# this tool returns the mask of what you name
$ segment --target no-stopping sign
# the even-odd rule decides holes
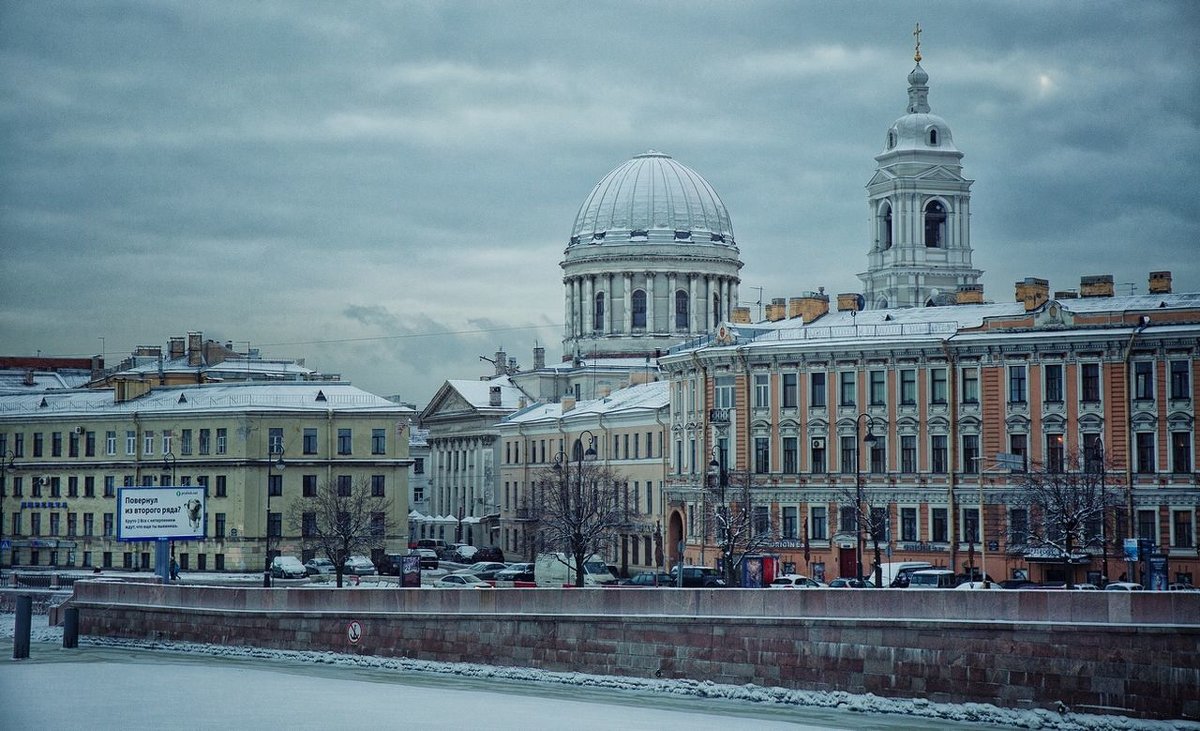
[[[347,638],[351,644],[357,644],[362,636],[362,629],[361,624],[357,621],[351,621],[347,626]]]

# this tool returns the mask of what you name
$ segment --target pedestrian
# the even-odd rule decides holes
[[[180,579],[179,570],[179,564],[173,556],[170,562],[170,580],[176,581]]]

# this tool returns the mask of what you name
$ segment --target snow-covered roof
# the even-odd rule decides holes
[[[19,393],[57,389],[67,389],[84,387],[91,377],[90,371],[80,370],[35,371],[31,374],[24,369],[2,369],[0,373],[0,392],[7,393]],[[27,383],[27,379],[32,380],[32,384]]]
[[[413,413],[411,408],[399,405],[346,383],[296,381],[270,384],[245,383],[201,385],[157,388],[139,397],[117,403],[112,389],[87,389],[27,394],[0,394],[0,417],[26,417],[32,414],[41,416],[116,414],[137,412],[141,414],[246,411],[326,411],[330,409],[373,411],[396,413]]]
[[[299,379],[315,374],[313,370],[297,364],[293,361],[280,359],[270,360],[255,358],[231,358],[216,364],[189,365],[187,357],[161,360],[155,356],[132,356],[132,366],[117,372],[121,375],[155,375],[159,373],[173,374],[202,372],[213,376],[226,375],[232,377],[240,376],[246,378],[269,376]]]
[[[514,385],[509,377],[503,376],[487,380],[450,380],[446,383],[472,406],[480,409],[495,408],[510,410],[519,408],[521,399],[526,396],[519,388]],[[499,407],[491,405],[491,390],[494,386],[500,388],[500,403]]]
[[[564,415],[562,403],[536,404],[509,416],[501,423],[531,423],[550,419],[573,418],[602,415],[609,415],[638,410],[656,410],[664,408],[669,404],[669,384],[666,380],[628,387],[612,392],[609,396],[598,399],[578,402]]]

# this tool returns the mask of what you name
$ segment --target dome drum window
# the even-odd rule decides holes
[[[639,289],[632,292],[631,303],[631,325],[634,329],[645,330],[647,326],[647,302],[645,290]]]
[[[675,295],[675,329],[686,332],[689,328],[689,297],[687,291],[683,290],[678,290]]]
[[[928,140],[930,146],[938,146],[939,142],[939,136],[937,128],[930,128],[928,132]]]
[[[722,243],[726,243],[726,238],[724,234],[716,233],[712,233],[710,240],[711,242]]]
[[[630,240],[648,240],[648,230],[644,229],[638,229],[636,230],[630,230],[629,235]]]
[[[927,248],[943,248],[946,244],[946,234],[947,210],[939,200],[933,200],[925,206],[924,215],[924,243]]]
[[[685,230],[675,230],[674,235],[675,239],[681,241],[691,240],[692,236],[691,231]]]

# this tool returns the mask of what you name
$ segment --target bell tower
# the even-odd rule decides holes
[[[914,30],[916,41],[915,67],[908,76],[908,102],[906,113],[895,121],[887,131],[884,150],[876,156],[877,169],[867,186],[871,239],[867,271],[858,275],[864,286],[865,308],[872,309],[953,304],[958,286],[976,284],[982,272],[972,267],[970,239],[970,186],[974,182],[961,176],[963,153],[956,148],[949,126],[943,118],[930,112],[928,100],[928,75],[921,66],[920,25]]]

